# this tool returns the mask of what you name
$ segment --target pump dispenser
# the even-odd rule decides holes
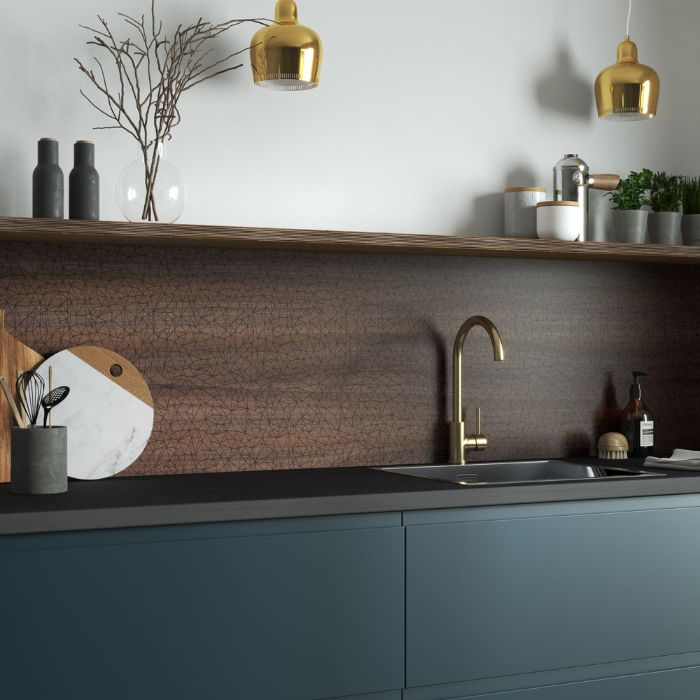
[[[633,371],[633,382],[630,388],[630,400],[621,413],[621,431],[627,439],[629,444],[630,456],[640,458],[648,456],[653,452],[654,442],[654,418],[642,399],[642,387],[640,383],[640,377],[647,377],[645,372]]]

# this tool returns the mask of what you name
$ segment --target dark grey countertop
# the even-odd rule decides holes
[[[264,519],[483,506],[700,493],[700,472],[672,472],[667,476],[514,485],[462,486],[373,470],[365,467],[348,468],[315,469],[121,478],[82,482],[70,481],[68,493],[50,496],[27,496],[11,494],[8,484],[0,485],[0,535]],[[640,463],[631,461],[614,464],[638,467]],[[585,460],[589,463],[603,463],[596,460]]]

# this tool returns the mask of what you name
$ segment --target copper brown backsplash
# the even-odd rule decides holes
[[[648,371],[646,399],[656,415],[658,449],[700,448],[700,278],[695,267],[592,262],[486,259],[385,254],[107,246],[74,244],[4,243],[0,245],[0,306],[6,310],[6,327],[14,336],[44,355],[79,344],[103,345],[129,358],[149,381],[157,409],[153,437],[142,456],[125,475],[431,462],[446,459],[452,341],[460,323],[471,314],[485,314],[497,324],[506,348],[506,363],[493,363],[488,338],[477,328],[465,346],[464,396],[470,422],[476,401],[482,406],[484,431],[491,441],[485,459],[589,454],[597,434],[613,427],[615,413],[625,402],[632,369]]]

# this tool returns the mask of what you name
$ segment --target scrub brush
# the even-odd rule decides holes
[[[601,459],[617,460],[622,459],[627,459],[628,455],[629,445],[627,440],[624,435],[614,432],[610,432],[602,435],[598,441],[597,447],[598,451],[597,456]]]

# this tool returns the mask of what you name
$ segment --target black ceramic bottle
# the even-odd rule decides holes
[[[94,166],[94,144],[89,141],[77,141],[74,145],[74,166],[69,175],[69,219],[99,220],[99,176]]]
[[[58,162],[59,145],[57,140],[49,138],[41,138],[38,143],[38,163],[33,172],[33,217],[40,218],[64,218],[64,182],[63,173]]]

